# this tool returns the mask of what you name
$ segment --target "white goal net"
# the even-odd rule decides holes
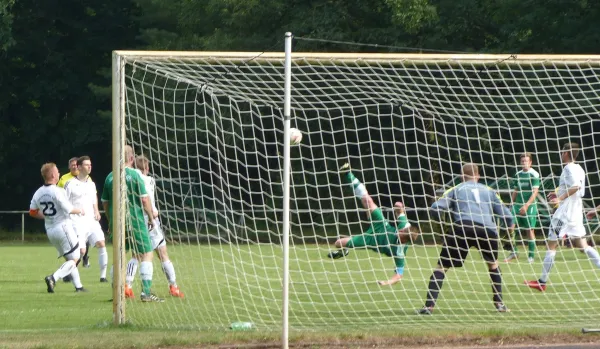
[[[570,56],[326,54],[293,53],[292,64],[291,124],[303,132],[302,144],[291,148],[290,328],[295,329],[333,329],[402,326],[406,328],[451,328],[488,325],[508,327],[577,326],[599,323],[600,272],[585,254],[567,244],[559,248],[545,293],[524,286],[524,281],[540,278],[551,209],[545,197],[556,188],[561,171],[560,147],[570,141],[582,146],[578,161],[586,171],[585,207],[599,205],[600,56]],[[155,327],[225,329],[235,321],[249,321],[260,329],[280,329],[282,296],[283,122],[284,54],[275,53],[183,53],[122,52],[125,136],[128,143],[150,160],[151,175],[157,179],[157,202],[169,252],[184,299],[170,298],[166,280],[155,257],[153,290],[167,301],[162,304],[143,304],[137,298],[127,302],[127,318],[137,324]],[[532,153],[534,169],[541,175],[534,258],[529,264],[527,232],[518,230],[514,242],[520,258],[503,264],[510,251],[499,250],[504,302],[512,312],[500,315],[493,306],[489,274],[480,254],[473,248],[463,267],[449,270],[432,316],[416,316],[415,311],[423,307],[431,274],[436,264],[446,226],[431,222],[427,209],[446,190],[459,182],[462,163],[479,163],[482,182],[499,192],[506,205],[510,205],[511,179],[520,168],[520,153]],[[369,228],[369,216],[337,168],[346,161],[391,222],[395,221],[391,209],[397,200],[406,204],[408,220],[422,232],[419,240],[406,251],[403,280],[392,287],[376,284],[394,275],[395,259],[366,249],[353,249],[346,257],[334,260],[326,257],[338,237],[361,234]],[[599,231],[598,217],[584,220],[590,245]]]

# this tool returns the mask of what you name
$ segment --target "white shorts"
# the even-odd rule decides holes
[[[57,250],[59,258],[64,256],[68,260],[79,259],[80,255],[79,245],[77,235],[73,229],[71,220],[56,225],[48,229],[47,230],[47,235],[50,242]]]
[[[74,220],[73,225],[78,237],[80,248],[85,248],[87,243],[88,244],[93,247],[97,242],[105,240],[104,233],[101,227],[99,222],[94,219],[81,219],[77,220]]]
[[[575,238],[581,238],[586,235],[586,231],[583,223],[579,224],[569,224],[559,219],[551,219],[550,230],[548,237],[548,240],[555,241],[564,237]]]
[[[166,244],[163,233],[161,228],[159,219],[157,217],[153,222],[154,224],[153,229],[150,230],[149,233],[151,239],[152,245],[153,250],[155,250],[162,246],[165,246]]]

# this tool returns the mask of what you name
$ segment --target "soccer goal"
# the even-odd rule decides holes
[[[449,271],[433,316],[415,315],[424,304],[430,275],[436,265],[445,225],[430,221],[427,208],[446,190],[460,181],[461,164],[471,161],[480,165],[482,183],[496,186],[506,204],[510,204],[510,179],[520,168],[520,153],[531,152],[534,169],[545,179],[561,175],[560,148],[565,142],[577,142],[582,148],[578,161],[587,173],[586,206],[599,205],[600,56],[569,56],[551,55],[294,53],[287,59],[283,52],[164,52],[116,51],[113,56],[115,170],[123,167],[122,148],[127,143],[150,160],[151,175],[166,183],[156,196],[161,220],[168,223],[168,247],[185,299],[168,298],[167,285],[159,263],[155,261],[153,290],[167,300],[162,305],[122,299],[123,250],[120,239],[116,239],[115,319],[149,327],[227,330],[234,321],[252,322],[257,330],[279,330],[285,303],[289,305],[289,327],[292,331],[393,328],[430,329],[480,328],[483,324],[500,328],[597,325],[600,321],[600,271],[579,250],[564,246],[559,249],[546,292],[533,291],[522,283],[540,277],[545,248],[546,219],[538,219],[534,261],[528,263],[525,232],[516,233],[520,259],[502,264],[509,251],[500,251],[505,303],[512,312],[500,315],[493,306],[489,275],[478,251],[472,250],[463,267]],[[338,237],[360,234],[369,228],[369,216],[337,170],[346,161],[390,221],[394,202],[403,201],[409,221],[421,231],[421,238],[406,251],[403,281],[393,286],[379,286],[376,281],[388,278],[395,270],[393,258],[364,249],[355,249],[342,259],[326,258]],[[284,212],[286,187],[284,94],[286,67],[290,73],[290,125],[303,133],[302,143],[288,148],[290,161],[289,213]],[[598,218],[585,220],[591,242],[598,230]],[[289,251],[285,247],[284,217],[289,217]],[[541,186],[539,196],[545,198],[556,184]]]

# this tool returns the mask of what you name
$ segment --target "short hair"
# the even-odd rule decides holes
[[[563,146],[562,150],[565,151],[569,151],[570,158],[571,160],[575,160],[578,156],[580,150],[579,145],[580,144],[574,143],[567,143]]]
[[[462,174],[466,176],[473,177],[479,175],[479,169],[476,163],[467,163],[463,165],[462,170]]]
[[[135,163],[135,167],[138,169],[142,170],[149,164],[149,160],[143,155],[140,155],[136,157]]]
[[[520,155],[520,159],[527,157],[530,157],[528,158],[532,161],[533,159],[532,154],[528,152],[525,152]]]
[[[73,161],[77,161],[78,159],[78,157],[73,157],[69,159],[68,163],[69,167],[70,165]]]
[[[125,145],[124,148],[124,160],[127,161],[131,158],[134,157],[134,153],[133,148],[129,145]]]
[[[51,172],[56,166],[56,164],[51,162],[50,162],[42,165],[41,170],[41,174],[44,180],[45,180],[49,179]]]
[[[90,157],[88,156],[82,156],[77,159],[77,165],[80,166],[82,165],[84,161],[88,160],[91,161]]]

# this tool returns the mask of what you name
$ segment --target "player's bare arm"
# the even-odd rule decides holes
[[[600,211],[600,205],[599,205],[596,207],[591,209],[587,212],[586,217],[589,219],[593,219]]]
[[[143,206],[143,208],[146,214],[150,217],[156,218],[155,213],[152,208],[151,202],[149,196],[145,196],[141,198]],[[149,229],[152,229],[154,225],[153,220],[148,219],[148,225]]]
[[[109,214],[109,202],[107,201],[102,201],[103,209],[105,213],[106,218],[108,223],[110,224],[110,218],[111,218]]]
[[[519,211],[519,214],[524,216],[525,215],[527,214],[527,211],[530,206],[530,205],[534,203],[537,197],[539,192],[539,188],[532,188],[532,193],[528,201],[523,205]]]

